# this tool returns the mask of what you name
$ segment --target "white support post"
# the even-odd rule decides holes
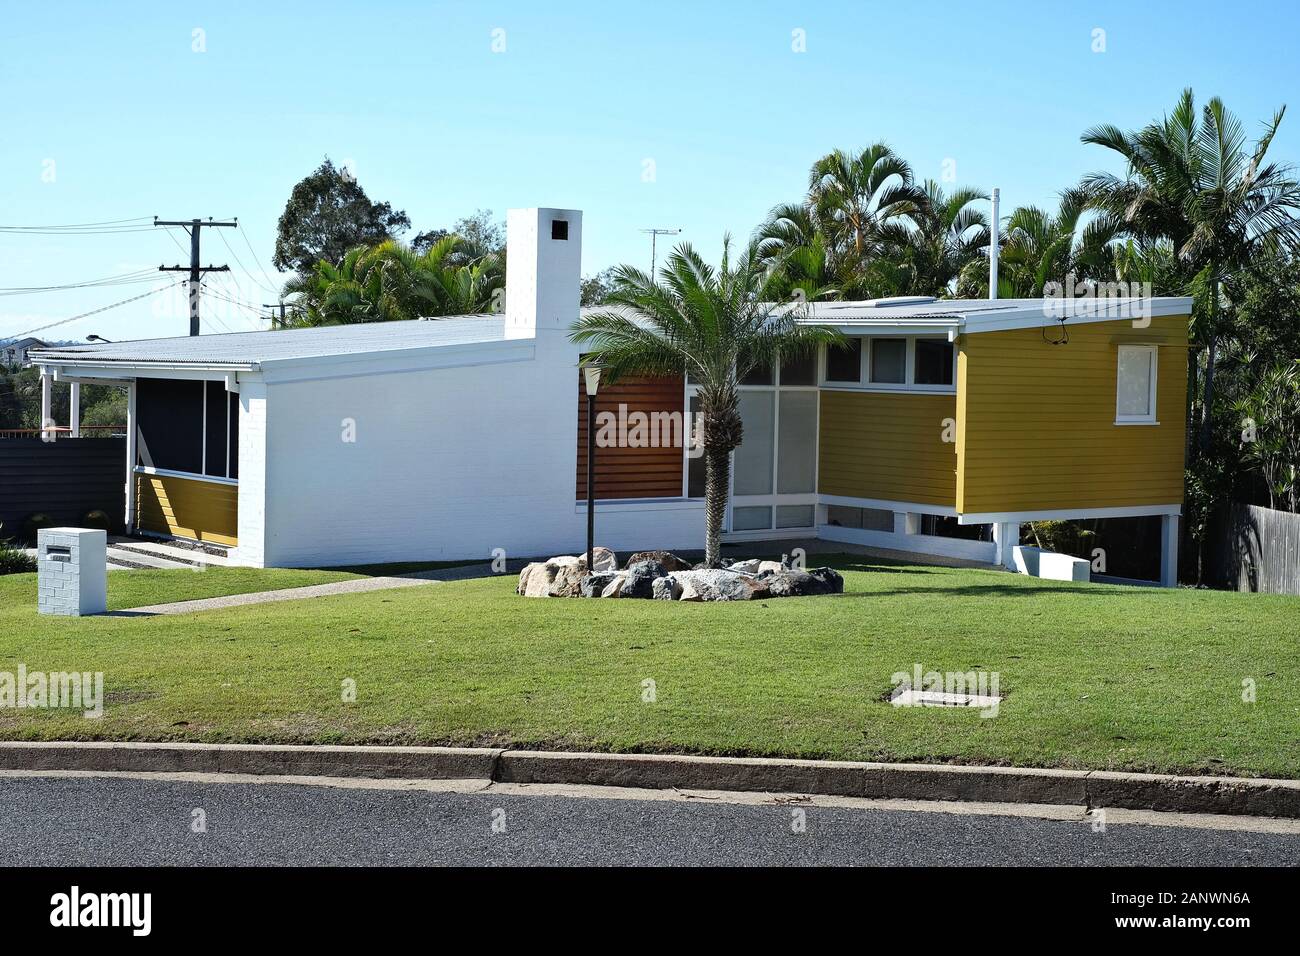
[[[894,533],[898,535],[917,535],[921,533],[921,515],[917,513],[894,512]]]
[[[72,438],[80,438],[80,392],[81,386],[79,382],[73,381],[70,385],[70,413],[69,418],[70,434]]]
[[[1178,569],[1179,531],[1180,521],[1179,516],[1166,514],[1161,517],[1161,572],[1160,583],[1162,587],[1173,588],[1178,586]]]
[[[995,546],[995,562],[1011,570],[1015,570],[1014,549],[1019,543],[1020,525],[1015,522],[998,522],[993,525],[993,534]]]
[[[56,434],[50,430],[53,423],[51,417],[52,393],[51,395],[52,383],[50,375],[43,367],[40,374],[40,428],[41,438],[46,441],[52,440]]]
[[[137,457],[137,383],[133,379],[128,386],[127,416],[126,429],[127,438],[126,445],[125,523],[125,530],[128,535],[133,532],[135,521],[135,469]]]

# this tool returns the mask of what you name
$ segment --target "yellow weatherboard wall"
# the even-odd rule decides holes
[[[945,442],[945,421],[956,418],[956,396],[950,394],[894,393],[822,389],[820,400],[819,451],[819,493],[830,495],[877,499],[954,507],[957,463],[954,442]]]
[[[170,476],[137,474],[137,525],[141,530],[232,546],[237,545],[237,485]]]
[[[1187,316],[1153,317],[1148,328],[1135,328],[1128,319],[1069,326],[1069,344],[1053,346],[1044,341],[1044,329],[1032,328],[963,335],[960,341],[958,364],[957,510],[965,514],[1100,508],[1181,503],[1183,494],[1187,352]],[[1118,345],[1158,345],[1156,425],[1115,425]],[[1046,335],[1059,336],[1058,323],[1050,322]]]

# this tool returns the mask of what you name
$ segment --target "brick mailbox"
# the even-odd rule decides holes
[[[107,533],[103,530],[71,528],[52,528],[38,531],[38,611],[42,614],[77,616],[103,613],[107,609],[106,590],[107,575],[106,560]]]

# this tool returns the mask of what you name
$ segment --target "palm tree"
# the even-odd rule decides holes
[[[892,223],[888,228],[890,238],[900,247],[909,275],[905,286],[898,289],[899,294],[947,295],[951,292],[963,270],[972,262],[985,262],[980,251],[988,247],[990,236],[988,217],[976,204],[987,201],[989,196],[978,189],[960,188],[948,196],[934,180],[928,180],[920,187],[925,198],[910,215],[915,227],[910,229]]]
[[[686,242],[676,247],[660,270],[658,279],[627,264],[615,269],[607,310],[583,316],[572,326],[571,339],[588,347],[583,363],[601,365],[612,382],[625,375],[677,376],[687,372],[698,386],[706,473],[706,565],[720,565],[720,537],[729,496],[731,452],[741,444],[744,429],[739,412],[738,381],[755,368],[774,363],[778,356],[799,357],[841,338],[834,330],[798,324],[799,306],[771,306],[772,275],[761,262],[754,243],[732,262],[729,236],[724,242],[721,265],[715,270]]]
[[[286,285],[286,294],[297,297],[297,324],[310,326],[414,319],[424,317],[472,314],[490,311],[505,279],[499,254],[485,252],[467,259],[464,242],[455,235],[442,238],[421,255],[393,240],[350,250],[337,266],[322,259],[310,275],[294,277]]]
[[[894,292],[899,280],[888,262],[881,261],[903,234],[896,232],[927,201],[924,193],[913,184],[911,167],[884,144],[875,144],[854,155],[838,149],[816,161],[810,169],[808,190],[803,202],[776,205],[754,235],[759,260],[775,273],[790,267],[806,277],[810,263],[798,251],[816,247],[811,255],[822,263],[817,268],[820,288],[843,299],[856,300]]]
[[[1114,216],[1130,234],[1142,241],[1169,240],[1180,263],[1208,289],[1191,332],[1204,348],[1206,356],[1202,410],[1201,448],[1209,447],[1218,335],[1219,288],[1225,277],[1247,267],[1256,254],[1281,248],[1294,252],[1300,247],[1300,190],[1289,166],[1266,162],[1266,154],[1285,113],[1285,107],[1278,110],[1250,148],[1241,122],[1215,97],[1198,113],[1191,88],[1184,90],[1172,113],[1136,132],[1125,132],[1110,124],[1095,127],[1083,133],[1082,142],[1104,146],[1123,157],[1128,167],[1124,176],[1096,172],[1082,180],[1094,206]]]
[[[1031,298],[1041,297],[1048,282],[1103,281],[1114,277],[1114,265],[1110,245],[1119,233],[1119,227],[1112,217],[1104,214],[1084,222],[1090,195],[1076,186],[1062,193],[1055,214],[1033,206],[1016,208],[1007,222],[1006,238],[999,255],[1002,270],[999,275],[1000,291],[1005,279],[1009,282],[1012,296]]]

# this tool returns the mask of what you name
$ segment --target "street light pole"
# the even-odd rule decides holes
[[[587,530],[586,565],[588,574],[594,574],[594,518],[596,425],[595,420],[596,397],[601,371],[599,366],[589,365],[583,367],[585,388],[587,397]]]

